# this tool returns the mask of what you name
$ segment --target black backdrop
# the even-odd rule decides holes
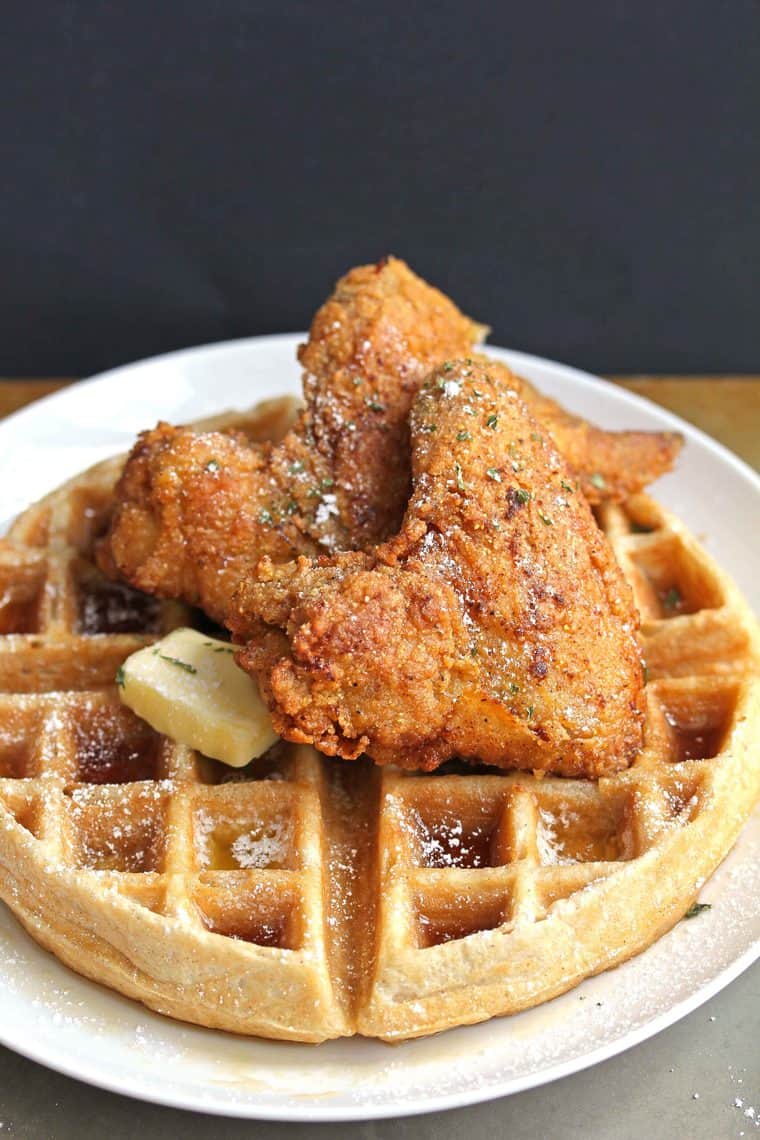
[[[351,4],[325,0],[256,4],[240,0],[4,1],[0,15],[0,375],[82,374],[165,349],[239,335],[303,327],[335,278],[349,266],[394,251],[494,329],[493,340],[601,370],[717,371],[760,370],[760,6],[756,0],[584,0]]]

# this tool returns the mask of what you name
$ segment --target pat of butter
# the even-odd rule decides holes
[[[273,729],[268,711],[252,678],[235,664],[232,645],[182,627],[156,643],[131,655],[124,663],[117,676],[121,700],[156,730],[176,741],[234,767],[240,767],[264,753],[278,738]]]

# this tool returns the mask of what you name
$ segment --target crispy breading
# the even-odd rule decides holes
[[[399,528],[410,489],[408,407],[425,374],[446,356],[466,354],[486,330],[463,315],[444,295],[415,275],[401,260],[390,258],[349,271],[314,318],[308,341],[298,354],[304,367],[305,408],[294,427],[278,445],[252,447],[243,440],[231,441],[217,433],[197,433],[163,424],[138,438],[116,490],[116,503],[108,533],[98,547],[101,569],[147,592],[201,606],[212,618],[223,622],[236,582],[264,554],[281,561],[298,552],[360,548],[378,542]]]
[[[443,359],[467,354],[486,329],[468,319],[442,294],[415,275],[401,260],[393,258],[349,271],[314,317],[308,340],[298,354],[304,369],[305,408],[292,430],[275,446],[225,442],[218,434],[161,425],[138,439],[116,490],[116,503],[108,535],[97,548],[100,568],[149,593],[197,604],[217,621],[224,622],[235,586],[263,555],[280,562],[301,553],[369,548],[398,531],[410,491],[409,409],[426,373]],[[569,413],[500,363],[489,363],[493,376],[522,395],[570,462],[590,502],[624,498],[668,469],[681,443],[669,433],[608,433]]]
[[[631,592],[566,464],[520,397],[486,361],[448,362],[435,371],[415,402],[412,415],[414,489],[399,535],[372,551],[306,558],[282,566],[264,558],[256,579],[243,581],[238,594],[238,616],[228,621],[237,640],[246,642],[236,659],[259,680],[277,731],[291,740],[313,743],[324,752],[352,758],[365,751],[377,762],[431,770],[453,756],[495,765],[594,777],[627,767],[642,743],[643,677],[636,637],[638,619]]]

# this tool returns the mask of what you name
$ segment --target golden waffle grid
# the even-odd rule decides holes
[[[428,776],[326,760],[310,749],[278,745],[262,760],[236,773],[160,736],[121,705],[112,679],[128,653],[194,616],[173,603],[159,603],[101,579],[88,557],[122,462],[115,459],[72,482],[20,517],[0,547],[0,804],[0,892],[35,937],[75,968],[176,1017],[238,1031],[311,1040],[355,1032],[397,1039],[525,1008],[638,951],[673,924],[730,845],[760,788],[757,759],[746,764],[748,728],[757,723],[758,658],[755,626],[738,592],[681,526],[644,495],[597,515],[637,596],[648,675],[646,746],[630,771],[597,783],[449,768]],[[715,829],[715,811],[733,805],[730,823]],[[277,405],[269,405],[266,432],[277,435]],[[667,872],[671,886],[654,888],[653,875]],[[687,841],[700,844],[700,857],[687,858]],[[727,795],[743,764],[738,796]],[[292,403],[282,412],[281,431],[292,416]]]

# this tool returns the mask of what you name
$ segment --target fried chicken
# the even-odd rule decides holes
[[[98,563],[109,576],[121,577],[146,592],[199,605],[211,618],[224,623],[235,587],[264,555],[279,563],[298,554],[369,548],[398,531],[410,492],[409,407],[425,375],[442,360],[466,355],[485,329],[466,318],[444,295],[424,282],[396,258],[349,271],[314,318],[308,341],[298,353],[304,369],[305,411],[281,443],[253,448],[244,440],[162,424],[138,438],[116,490],[116,504],[108,534],[98,547]],[[589,501],[625,498],[670,468],[681,441],[670,433],[606,432],[569,413],[500,363],[489,362],[492,375],[521,394],[571,464]]]
[[[294,427],[278,445],[253,448],[244,440],[216,433],[200,433],[163,424],[139,437],[116,489],[116,504],[107,535],[98,546],[98,562],[107,575],[122,577],[145,592],[197,604],[214,620],[224,621],[237,582],[264,554],[281,562],[297,553],[368,547],[398,529],[410,490],[408,408],[425,374],[445,357],[466,354],[486,330],[463,315],[443,294],[417,277],[401,260],[390,258],[349,272],[315,316],[307,342],[298,353],[304,368],[305,409]]]
[[[347,552],[279,565],[264,558],[255,579],[243,581],[238,594],[238,615],[228,622],[241,647],[236,660],[257,678],[277,731],[290,740],[314,743],[324,753],[352,758],[365,751],[377,762],[430,770],[454,756],[488,764],[594,777],[626,768],[642,743],[643,674],[636,639],[638,618],[630,591],[570,469],[524,402],[487,361],[447,362],[434,372],[415,402],[411,418],[414,490],[399,534],[371,552]]]
[[[493,377],[516,389],[534,417],[549,432],[554,443],[578,480],[585,497],[593,505],[606,501],[623,501],[670,470],[682,446],[683,437],[676,432],[607,431],[568,411],[558,402],[540,392],[526,380],[515,376],[503,363],[479,357],[480,361],[488,366]]]

